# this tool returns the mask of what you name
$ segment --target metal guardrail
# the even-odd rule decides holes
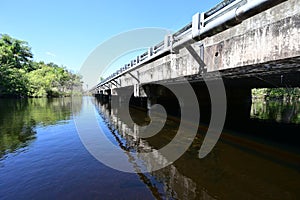
[[[205,17],[209,17],[213,15],[220,10],[232,3],[236,1],[237,0],[224,0],[224,1],[218,4],[213,8],[206,12],[205,13]]]
[[[123,75],[140,67],[147,62],[149,62],[154,59],[167,52],[171,52],[173,48],[177,47],[181,47],[182,45],[191,43],[196,40],[202,39],[206,37],[207,33],[213,29],[223,25],[233,20],[240,21],[236,19],[242,15],[246,15],[246,18],[254,15],[268,8],[287,0],[225,0],[206,12],[200,14],[198,13],[193,16],[193,21],[185,26],[174,34],[166,36],[165,40],[154,46],[149,48],[148,51],[136,57],[136,59],[132,60],[128,63],[95,86],[92,90],[96,89]],[[253,12],[253,11],[260,6],[264,8]],[[271,4],[267,7],[266,4]],[[215,30],[213,34],[217,33]]]
[[[247,3],[247,0],[230,0],[231,4],[230,3],[230,7],[226,6],[221,3],[219,7],[218,5],[218,10],[214,10],[214,12],[210,11],[206,13],[204,15],[204,26],[215,19],[221,16],[225,13],[230,11],[238,7]],[[207,13],[210,13],[209,16]]]
[[[174,39],[175,38],[181,37],[179,36],[182,35],[187,32],[191,30],[192,28],[192,23],[187,24],[185,27],[184,27],[175,33],[173,35]]]

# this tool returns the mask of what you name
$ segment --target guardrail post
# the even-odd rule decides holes
[[[192,27],[192,37],[194,38],[198,36],[200,31],[200,13],[198,13],[193,16]]]
[[[134,97],[140,97],[140,92],[139,87],[140,89],[140,84],[134,84]]]
[[[199,34],[200,30],[201,25],[200,27],[201,21],[201,14],[199,13],[197,13],[193,16],[192,21],[192,38],[196,38]]]
[[[164,49],[168,49],[171,45],[171,36],[173,35],[165,35],[164,42]]]
[[[153,54],[153,47],[150,47],[148,50],[148,55],[150,58]]]
[[[200,14],[200,29],[203,28],[204,28],[205,24],[205,13],[204,12]]]

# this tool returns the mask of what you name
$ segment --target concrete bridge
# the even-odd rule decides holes
[[[251,89],[263,87],[300,87],[300,0],[225,0],[209,11],[195,14],[192,18],[192,22],[174,34],[166,36],[162,42],[152,47],[146,52],[127,63],[116,72],[98,84],[92,89],[92,93],[108,100],[112,97],[123,98],[131,98],[132,104],[141,104],[150,106],[156,103],[164,104],[171,111],[174,107],[170,100],[174,98],[170,92],[161,84],[170,84],[180,87],[182,82],[182,78],[189,81],[197,95],[201,111],[209,110],[210,98],[205,82],[209,81],[214,82],[217,75],[221,75],[226,89],[228,116],[245,117],[249,116],[251,105]]]

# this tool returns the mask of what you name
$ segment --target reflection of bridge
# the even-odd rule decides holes
[[[185,77],[195,89],[196,94],[201,94],[200,104],[207,104],[209,97],[206,93],[203,81],[204,76],[209,80],[214,80],[214,72],[219,71],[225,83],[228,103],[229,107],[239,107],[239,116],[248,116],[251,99],[250,89],[256,87],[291,87],[300,86],[300,73],[299,69],[300,53],[300,0],[226,0],[207,12],[194,15],[192,22],[174,34],[165,36],[164,41],[152,47],[146,52],[136,58],[96,86],[92,90],[94,94],[100,94],[105,97],[114,96],[123,96],[125,89],[130,91],[138,99],[147,97],[150,104],[157,102],[158,97],[170,98],[165,89],[152,83],[176,84],[180,87],[180,78]]]
[[[142,163],[150,164],[147,157],[137,157],[133,156],[134,152],[139,151],[150,151],[155,150],[160,143],[165,140],[167,132],[176,129],[174,121],[170,120],[166,123],[167,125],[162,131],[163,135],[157,135],[157,140],[139,138],[141,127],[134,123],[128,123],[128,116],[124,115],[120,111],[121,107],[111,107],[110,103],[106,104],[95,99],[96,108],[100,114],[102,119],[106,122],[110,130],[108,138],[113,138],[128,157],[128,161],[133,165],[139,177],[157,199],[164,199],[161,195],[176,199],[215,199],[214,197],[225,199],[234,199],[238,197],[244,199],[268,199],[267,194],[271,199],[276,193],[276,197],[284,199],[289,192],[291,198],[300,194],[297,185],[293,184],[286,188],[287,180],[294,180],[296,183],[299,178],[299,173],[292,169],[299,169],[299,154],[295,153],[287,152],[285,148],[274,147],[259,143],[254,139],[245,138],[237,135],[226,133],[222,133],[222,139],[210,155],[204,159],[198,159],[196,151],[199,151],[200,146],[191,146],[187,153],[174,163],[160,170],[149,173],[140,173],[140,169],[143,168]],[[142,122],[145,112],[135,111],[131,116],[139,122]],[[161,154],[157,154],[157,161],[165,162],[166,158]],[[202,136],[195,138],[196,144],[201,144]],[[280,168],[278,163],[281,163]]]
[[[153,147],[147,143],[148,142],[139,137],[139,132],[141,127],[134,123],[135,124],[126,123],[126,116],[119,116],[118,110],[117,108],[113,109],[109,108],[109,104],[103,104],[99,101],[95,101],[97,110],[99,111],[99,113],[106,122],[111,131],[111,133],[114,137],[120,147],[128,157],[128,159],[134,167],[135,170],[141,181],[145,183],[154,196],[158,199],[165,199],[160,195],[166,196],[170,198],[183,199],[196,199],[196,184],[191,179],[184,176],[177,170],[175,166],[170,165],[158,171],[151,172],[151,174],[141,173],[141,169],[144,167],[142,163],[146,163],[145,165],[151,168],[151,160],[146,156],[141,156],[137,157],[133,156],[131,152],[142,151],[146,152],[148,151],[152,151]],[[166,162],[166,158],[164,156],[157,152],[156,157],[158,162]],[[215,199],[209,196],[206,191],[202,191],[203,195],[211,198],[208,199]],[[165,186],[160,186],[159,182],[165,184]],[[155,181],[151,176],[155,177]]]

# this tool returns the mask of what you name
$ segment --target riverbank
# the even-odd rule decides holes
[[[255,99],[264,100],[279,100],[287,102],[296,101],[300,101],[300,88],[258,88],[256,89],[252,89],[252,100],[257,100]]]

